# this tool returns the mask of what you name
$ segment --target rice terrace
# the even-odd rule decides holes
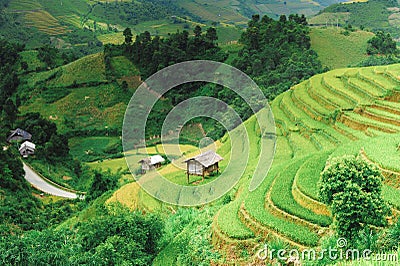
[[[221,0],[139,0],[109,1],[85,0],[55,1],[33,0],[0,0],[0,178],[0,265],[282,265],[400,265],[400,33],[399,29],[400,5],[398,0],[327,1]],[[192,66],[173,71],[175,66]]]

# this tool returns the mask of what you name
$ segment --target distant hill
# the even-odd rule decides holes
[[[234,1],[222,0],[204,1],[186,0],[170,1],[172,0],[110,1],[77,0],[65,1],[21,0],[2,0],[0,6],[0,37],[24,43],[30,48],[49,43],[58,48],[72,48],[84,54],[99,52],[98,46],[105,43],[119,43],[123,42],[122,32],[124,28],[131,27],[135,35],[148,29],[152,35],[165,36],[171,32],[193,29],[195,25],[214,25],[223,30],[227,25],[234,26],[246,26],[248,20],[254,14],[267,15],[275,19],[282,14],[304,14],[308,16],[315,14],[322,9],[338,1],[334,0],[322,1],[323,0],[311,1],[292,0],[286,1],[268,0],[250,1],[238,0]],[[231,38],[223,38],[225,42],[237,40],[238,34],[234,34]]]
[[[201,1],[196,1],[178,0],[177,4],[192,13],[206,21],[209,20],[219,22],[243,24],[254,14],[267,15],[272,18],[276,19],[283,14],[287,15],[292,14],[303,14],[307,16],[312,15],[324,8],[332,4],[343,1],[330,0],[324,1],[319,0],[315,1],[308,1],[290,0],[286,1],[270,0],[237,0],[233,1],[223,0]]]
[[[382,30],[391,33],[394,38],[400,40],[400,7],[398,2],[394,0],[370,0],[365,2],[357,2],[345,4],[335,4],[324,9],[315,16],[309,19],[309,23],[312,25],[316,25],[333,26],[337,25],[341,26],[350,25],[369,30],[375,31]]]

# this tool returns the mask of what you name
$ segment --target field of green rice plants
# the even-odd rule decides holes
[[[323,170],[325,166],[327,160],[331,152],[324,152],[313,156],[305,162],[297,172],[296,181],[297,186],[302,193],[318,201],[318,182],[320,178],[320,174]]]
[[[380,122],[376,120],[370,119],[356,113],[350,112],[346,112],[345,115],[351,119],[351,120],[370,127],[377,129],[381,131],[387,131],[400,132],[400,127],[391,124]]]
[[[284,171],[277,175],[276,180],[272,188],[271,193],[271,199],[276,206],[280,209],[288,213],[296,216],[300,218],[318,225],[323,226],[328,226],[332,222],[331,218],[323,215],[318,215],[308,209],[305,208],[296,202],[292,194],[292,188],[295,177],[299,169],[303,169],[302,165],[307,161],[307,157],[296,162],[298,163],[293,164]],[[304,168],[308,168],[309,164]]]
[[[244,202],[245,208],[258,223],[281,235],[306,246],[315,246],[318,244],[319,238],[317,234],[305,227],[275,216],[266,209],[264,208],[265,204],[265,199],[267,192],[271,185],[276,175],[280,172],[285,172],[286,167],[282,165],[274,165],[273,167],[260,187],[256,190],[250,193]]]
[[[371,107],[366,107],[366,109],[365,110],[373,114],[383,118],[391,119],[395,120],[400,121],[400,115],[398,114],[393,113],[385,111]]]
[[[322,75],[316,75],[318,76],[313,76],[310,80],[310,87],[309,92],[312,93],[316,94],[323,98],[330,103],[338,108],[348,109],[353,107],[355,103],[351,101],[346,97],[337,96],[339,95],[333,91],[331,91],[324,81],[324,76]]]
[[[394,135],[388,135],[372,139],[371,141],[365,142],[363,146],[366,154],[368,158],[382,167],[382,168],[400,172],[400,138],[399,133]],[[384,148],[377,148],[379,147],[386,147]]]

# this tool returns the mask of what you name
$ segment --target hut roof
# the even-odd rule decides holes
[[[155,165],[155,164],[164,162],[165,160],[162,156],[158,155],[156,155],[140,160],[139,163],[141,163],[145,162],[151,165]]]
[[[198,162],[205,167],[208,167],[222,160],[223,160],[223,158],[212,150],[206,152],[196,156],[188,159],[185,161],[183,162],[187,162],[193,160],[194,160]]]
[[[21,146],[19,149],[19,151],[23,150],[24,149],[28,149],[35,150],[36,145],[34,143],[27,141],[25,141]]]
[[[15,129],[17,130],[12,130],[10,135],[7,139],[8,142],[12,140],[30,140],[32,137],[32,135],[28,132],[19,128]]]

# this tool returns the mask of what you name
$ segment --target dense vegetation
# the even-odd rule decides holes
[[[261,87],[264,93],[271,100],[277,95],[291,86],[323,70],[315,52],[310,49],[309,30],[304,16],[292,15],[288,18],[281,16],[280,20],[276,21],[266,16],[260,19],[259,15],[255,15],[239,41],[245,46],[239,53],[237,59],[232,63],[237,67],[252,76]],[[228,56],[217,45],[218,36],[215,28],[209,28],[203,33],[201,26],[196,26],[193,32],[195,36],[190,36],[188,31],[179,32],[172,34],[167,38],[152,37],[148,31],[139,35],[132,42],[132,32],[128,27],[124,32],[125,44],[121,46],[107,46],[105,50],[106,67],[112,55],[117,55],[123,51],[126,56],[131,59],[134,64],[139,67],[142,77],[147,77],[159,70],[172,64],[190,60],[203,59],[223,62]],[[165,94],[173,106],[195,95],[201,95],[219,98],[234,108],[243,119],[247,119],[251,114],[246,103],[235,95],[231,90],[214,85],[199,83],[182,85]],[[146,132],[147,136],[160,135],[158,125],[166,116],[165,108],[155,107],[156,110],[162,110],[162,112],[152,112],[149,120],[151,124]],[[216,126],[214,121],[200,121],[211,129],[209,136],[215,139],[221,137],[225,131]],[[166,101],[159,102],[157,106],[166,105]]]
[[[293,85],[318,73],[322,72],[322,67],[317,55],[310,47],[309,29],[305,17],[296,15],[290,15],[289,18],[283,15],[276,21],[266,16],[261,19],[258,15],[254,15],[248,25],[248,29],[244,32],[240,40],[244,44],[244,48],[239,52],[238,60],[234,61],[234,65],[254,78],[257,83],[262,89],[265,94],[270,100]]]
[[[78,53],[65,53],[45,44],[34,51],[23,51],[23,47],[0,40],[1,71],[0,78],[1,136],[0,147],[8,146],[7,150],[0,149],[0,216],[7,217],[0,222],[0,262],[6,265],[38,265],[53,264],[76,265],[204,265],[249,264],[259,245],[265,242],[274,247],[287,247],[285,243],[298,247],[335,246],[338,235],[357,240],[354,247],[391,252],[399,249],[400,222],[395,220],[400,208],[398,174],[398,135],[391,136],[386,133],[400,133],[399,114],[399,66],[345,69],[317,75],[324,70],[311,47],[308,27],[304,16],[282,16],[276,21],[268,17],[253,16],[238,45],[232,45],[233,52],[218,44],[217,29],[197,26],[192,30],[178,31],[163,38],[146,31],[140,34],[132,27],[123,31],[124,45],[106,45],[104,52],[86,57],[66,65],[77,57]],[[251,149],[248,167],[238,185],[221,199],[209,205],[196,208],[176,208],[157,201],[141,190],[138,184],[132,182],[118,190],[119,186],[131,181],[126,176],[126,162],[121,158],[120,130],[121,116],[115,115],[122,110],[139,83],[139,75],[144,79],[164,67],[180,62],[195,59],[207,59],[232,63],[255,79],[271,102],[277,126],[277,146],[273,167],[259,188],[251,192],[247,191],[249,181],[258,163],[259,144],[264,142],[254,116],[244,123],[249,133]],[[114,22],[136,26],[142,22],[184,12],[174,1],[98,2],[89,7],[85,1],[84,27],[62,36],[83,53],[102,49],[95,36],[118,31]],[[39,172],[66,187],[87,191],[86,201],[68,201],[41,195],[24,182],[22,166],[14,144],[9,145],[2,140],[16,126],[29,130],[37,147],[36,156],[26,160]],[[168,111],[185,99],[200,95],[216,97],[234,107],[245,120],[252,115],[247,105],[228,89],[210,84],[199,83],[176,87],[156,104],[149,120],[148,138],[158,134],[159,127]],[[323,173],[323,178],[332,173],[325,185],[329,200],[324,201],[333,208],[319,202],[317,184],[329,156],[360,154],[359,166],[350,165],[358,171],[347,171],[335,164]],[[370,53],[393,53],[393,41],[386,33],[370,40]],[[199,119],[191,121],[192,125],[201,123],[207,135],[217,139],[225,134],[215,121]],[[171,169],[170,164],[159,171],[168,172],[167,178],[184,181],[184,170]],[[224,136],[217,151],[228,159],[232,144]],[[49,4],[48,11],[63,16],[72,4],[84,3],[79,1],[64,2],[66,8],[57,12],[58,5]],[[152,154],[164,154],[164,147],[157,145],[149,149]],[[382,168],[385,179],[381,179],[379,172],[367,164],[368,160]],[[112,205],[113,200],[127,204],[139,212]],[[390,225],[377,232],[364,225],[386,226],[385,217]],[[369,58],[371,64],[379,64],[390,57]],[[193,152],[193,147],[185,147],[175,157]],[[4,22],[9,15],[18,20],[18,14],[2,13],[0,17]],[[145,149],[139,149],[131,156],[145,156]],[[250,16],[251,10],[249,6],[239,11]],[[174,21],[189,23],[185,18],[174,17]],[[108,173],[92,169],[112,168]],[[328,237],[333,230],[338,230],[335,237]],[[230,160],[225,160],[220,164],[223,169]],[[361,180],[356,173],[366,173]]]
[[[335,227],[339,236],[354,241],[358,236],[359,232],[370,225],[379,226],[385,226],[386,222],[385,218],[388,214],[389,208],[382,198],[381,194],[382,190],[382,176],[378,169],[359,158],[349,157],[331,159],[328,167],[321,173],[320,194],[321,201],[332,207],[332,212],[335,219]]]
[[[144,215],[134,212],[129,212],[120,208],[116,208],[110,212],[106,209],[101,210],[104,214],[92,220],[80,223],[69,229],[49,229],[41,231],[29,231],[22,236],[18,235],[8,235],[0,238],[0,259],[3,265],[43,265],[47,264],[68,265],[149,265],[159,250],[161,237],[163,233],[163,222],[155,215]]]

